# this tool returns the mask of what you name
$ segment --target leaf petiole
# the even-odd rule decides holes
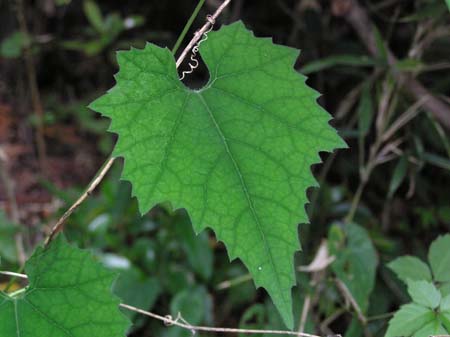
[[[199,1],[192,14],[186,24],[183,30],[178,38],[172,51],[173,54],[175,55],[179,48],[187,33],[191,27],[200,10],[203,5],[205,1],[206,0],[199,0]]]

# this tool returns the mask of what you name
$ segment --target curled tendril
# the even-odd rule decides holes
[[[208,35],[207,34],[212,30],[215,23],[215,22],[214,18],[210,15],[209,14],[206,18],[210,25],[209,29],[203,33],[203,36],[192,49],[190,60],[191,60],[188,65],[189,66],[189,70],[183,71],[180,80],[184,79],[186,75],[193,73],[194,70],[199,66],[199,62],[197,56],[199,49],[200,45],[208,39]]]

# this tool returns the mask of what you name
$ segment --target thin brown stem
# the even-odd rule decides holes
[[[204,24],[202,28],[195,33],[193,38],[186,47],[183,51],[178,59],[177,58],[176,67],[178,68],[186,57],[201,38],[205,32],[207,32],[212,26],[212,22],[215,22],[218,17],[229,4],[232,0],[225,0],[218,8],[214,14],[210,16],[210,19]]]
[[[305,298],[304,302],[300,319],[299,327],[298,328],[298,332],[303,333],[303,332],[305,328],[307,319],[311,304],[311,296],[309,295],[308,294]]]
[[[71,215],[91,194],[104,178],[115,161],[116,157],[111,157],[103,166],[96,177],[92,181],[88,186],[86,190],[75,202],[62,216],[53,227],[45,242],[46,248],[52,240],[53,240],[57,233],[61,231],[66,221]]]
[[[134,312],[162,321],[166,325],[172,326],[177,326],[184,329],[189,330],[193,333],[201,331],[207,332],[220,333],[229,333],[252,334],[262,334],[285,335],[307,337],[320,337],[318,336],[306,333],[289,331],[277,330],[267,330],[245,329],[226,328],[216,327],[199,326],[191,325],[184,320],[180,315],[175,319],[170,316],[163,316],[150,312],[128,305],[124,304],[120,304],[120,308],[121,307]]]
[[[345,219],[345,223],[349,223],[352,222],[359,204],[361,200],[362,194],[364,190],[366,184],[361,181],[351,203],[350,209]]]

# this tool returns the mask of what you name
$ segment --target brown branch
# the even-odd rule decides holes
[[[411,75],[400,72],[395,69],[397,59],[390,49],[386,46],[386,51],[388,59],[389,65],[393,67],[393,75],[399,84],[411,95],[417,100],[423,97],[430,97],[423,105],[425,109],[430,111],[441,124],[450,130],[450,106],[433,94]],[[332,10],[334,15],[343,17],[353,28],[370,53],[374,56],[378,56],[379,52],[374,32],[374,25],[365,11],[358,2],[357,0],[333,0],[332,5]]]

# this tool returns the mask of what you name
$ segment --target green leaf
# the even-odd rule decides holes
[[[199,50],[210,71],[210,80],[202,90],[191,90],[179,81],[173,56],[169,51],[148,43],[144,50],[132,50],[118,53],[118,60],[121,70],[116,76],[117,85],[91,105],[93,109],[112,119],[110,130],[120,135],[113,155],[125,157],[123,178],[131,182],[143,214],[160,202],[170,201],[174,208],[186,208],[196,232],[210,226],[227,246],[230,258],[240,258],[252,273],[256,285],[266,288],[280,311],[288,327],[293,328],[291,288],[295,284],[293,254],[299,248],[297,225],[308,221],[304,206],[307,201],[305,190],[317,184],[310,170],[311,165],[320,161],[318,152],[347,146],[328,123],[330,117],[317,103],[318,94],[304,83],[306,78],[294,71],[293,66],[299,52],[287,47],[274,45],[269,39],[258,39],[239,22],[211,33]]]
[[[209,245],[209,238],[207,233],[203,232],[196,236],[192,229],[192,225],[185,211],[179,211],[173,218],[174,231],[183,247],[189,262],[193,269],[205,279],[209,279],[211,277],[213,270],[213,255],[212,250]]]
[[[371,66],[375,65],[375,61],[372,59],[364,55],[336,55],[328,57],[316,61],[310,62],[299,70],[304,74],[308,74],[316,72],[336,66]]]
[[[395,193],[399,187],[400,187],[404,180],[406,176],[408,167],[408,161],[406,157],[407,156],[402,156],[398,161],[393,173],[389,186],[388,194],[388,198],[392,198]]]
[[[332,263],[332,269],[340,280],[342,280],[364,313],[368,309],[369,297],[374,287],[376,271],[378,260],[374,246],[370,237],[365,229],[355,224],[346,224],[344,228],[345,236],[338,234],[342,229],[337,225],[331,226],[329,237],[329,243],[330,253],[336,256],[336,260]]]
[[[408,292],[414,302],[423,305],[432,309],[434,309],[438,307],[440,303],[441,299],[441,295],[439,291],[433,283],[425,281],[416,281],[408,280],[407,285],[408,283]]]
[[[446,0],[446,3],[449,10],[450,12],[450,0]]]
[[[450,331],[450,312],[448,311],[446,312],[439,313],[439,315],[438,316],[443,325],[449,333]]]
[[[431,281],[432,279],[431,273],[428,265],[416,257],[410,256],[402,256],[389,263],[387,266],[396,274],[398,278],[406,284],[410,280],[420,280]]]
[[[369,130],[372,123],[373,115],[373,107],[371,97],[371,88],[370,84],[365,84],[363,87],[359,104],[358,109],[358,115],[359,119],[358,123],[359,131],[359,138],[363,138],[367,135]]]
[[[111,284],[116,276],[97,263],[87,251],[83,251],[69,245],[62,236],[58,236],[48,249],[38,248],[26,264],[25,269],[29,279],[29,286],[21,292],[9,296],[0,293],[0,336],[34,337],[38,336],[55,337],[63,336],[84,337],[88,336],[103,337],[115,337],[124,336],[128,325],[127,319],[121,313],[118,307],[119,301],[111,292]]]
[[[26,47],[30,42],[29,37],[25,34],[19,31],[16,31],[1,41],[0,46],[0,56],[7,58],[16,58],[21,56],[24,47]]]
[[[450,161],[449,159],[432,153],[424,152],[422,155],[423,160],[428,163],[437,167],[441,168],[445,170],[450,171]]]
[[[443,297],[448,296],[446,295],[450,295],[450,282],[445,282],[447,283],[442,283],[439,288],[440,291]]]
[[[439,312],[439,317],[443,324],[450,333],[450,295],[448,295],[442,299],[439,309],[440,313]]]
[[[450,313],[450,295],[446,295],[442,300],[440,306],[440,311],[449,311]]]
[[[151,310],[158,297],[161,292],[161,287],[157,278],[145,278],[138,269],[133,268],[128,270],[123,271],[114,283],[113,291],[124,303],[145,310]],[[124,314],[131,318],[137,314],[128,310],[123,310]]]
[[[202,322],[211,306],[210,299],[208,294],[206,290],[203,286],[197,286],[191,289],[186,289],[176,295],[173,299],[170,305],[172,317],[177,317],[180,313],[189,324],[196,325]]]
[[[105,31],[105,25],[103,21],[103,19],[100,8],[94,0],[84,0],[83,5],[83,9],[85,14],[88,19],[90,24],[100,33],[106,32]]]
[[[397,70],[405,72],[420,71],[425,67],[425,64],[421,61],[416,59],[406,58],[407,59],[399,60],[394,66],[398,69]]]
[[[439,282],[445,282],[450,281],[450,233],[443,236],[439,236],[436,240],[434,240],[430,247],[428,257],[435,280]]]
[[[389,322],[389,325],[385,337],[411,336],[422,328],[427,324],[433,321],[435,318],[434,312],[428,308],[422,306],[417,304],[412,303],[404,305],[396,312],[394,316]]]
[[[414,333],[414,337],[428,337],[433,336],[446,335],[448,334],[444,327],[442,325],[439,319],[436,316],[436,318],[422,327],[421,329]]]

